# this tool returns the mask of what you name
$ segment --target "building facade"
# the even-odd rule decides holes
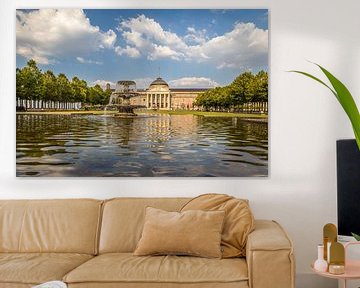
[[[142,106],[145,108],[150,109],[175,110],[176,109],[193,109],[194,107],[193,103],[197,96],[202,92],[203,92],[209,89],[205,88],[170,88],[169,85],[161,78],[159,77],[151,83],[147,89],[137,90],[138,96],[133,97],[129,100],[131,105]]]

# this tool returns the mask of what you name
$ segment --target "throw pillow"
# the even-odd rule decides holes
[[[196,210],[201,210],[214,211],[221,210],[226,212],[225,217],[221,243],[222,251],[222,258],[243,257],[246,253],[246,243],[248,234],[254,230],[254,218],[248,204],[248,200],[241,200],[225,194],[203,194],[191,200],[182,207],[181,211]]]
[[[146,207],[145,220],[141,237],[133,254],[138,256],[151,255],[189,255],[210,258],[221,258],[221,235],[225,213],[224,211],[197,211],[191,210],[183,212],[170,212],[150,207]]]

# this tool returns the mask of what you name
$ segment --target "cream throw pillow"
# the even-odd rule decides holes
[[[248,201],[246,200],[237,199],[231,196],[223,194],[204,194],[192,199],[186,204],[185,204],[181,210],[182,212],[190,210],[220,211],[225,211],[226,214],[223,228],[221,246],[223,251],[222,258],[244,257],[246,253],[246,244],[248,235],[254,230],[254,218],[249,206]]]
[[[133,254],[138,256],[151,255],[189,255],[210,258],[221,258],[221,250],[220,246],[221,240],[221,236],[225,213],[224,211],[209,211],[191,210],[183,212],[170,212],[150,207],[146,208],[145,220],[141,237]]]

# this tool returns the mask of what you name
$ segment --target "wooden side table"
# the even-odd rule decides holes
[[[353,280],[360,279],[360,259],[358,260],[348,260],[347,257],[347,249],[349,246],[356,245],[360,245],[360,242],[349,242],[344,245],[345,247],[345,272],[346,273],[337,275],[327,272],[322,272],[315,270],[313,264],[311,266],[312,270],[317,274],[323,277],[331,278],[336,279],[343,282],[343,288],[347,288],[347,281],[349,280]]]

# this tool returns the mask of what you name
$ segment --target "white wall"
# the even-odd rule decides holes
[[[117,196],[194,196],[201,193],[214,192],[225,193],[250,199],[256,218],[276,219],[286,228],[294,242],[297,261],[297,287],[334,287],[335,283],[321,284],[322,279],[312,274],[308,266],[316,256],[316,246],[321,240],[322,226],[328,222],[336,222],[336,186],[335,139],[353,137],[349,122],[332,95],[324,88],[301,76],[285,72],[291,69],[300,69],[318,73],[307,60],[311,60],[322,64],[344,81],[360,103],[360,33],[360,2],[356,0],[308,0],[296,1],[282,0],[264,1],[245,0],[241,1],[221,0],[198,1],[201,5],[192,0],[174,1],[148,0],[75,0],[71,1],[55,0],[51,1],[29,0],[2,0],[0,11],[0,30],[1,40],[0,67],[1,71],[0,84],[0,198],[51,198],[84,197],[105,198]],[[15,172],[15,32],[15,8],[61,7],[134,8],[146,7],[151,8],[165,7],[170,8],[178,7],[217,8],[270,8],[270,63],[271,83],[270,148],[270,177],[263,179],[222,178],[212,179],[191,178],[143,179],[109,178],[103,179],[87,178],[61,179],[15,179]]]

